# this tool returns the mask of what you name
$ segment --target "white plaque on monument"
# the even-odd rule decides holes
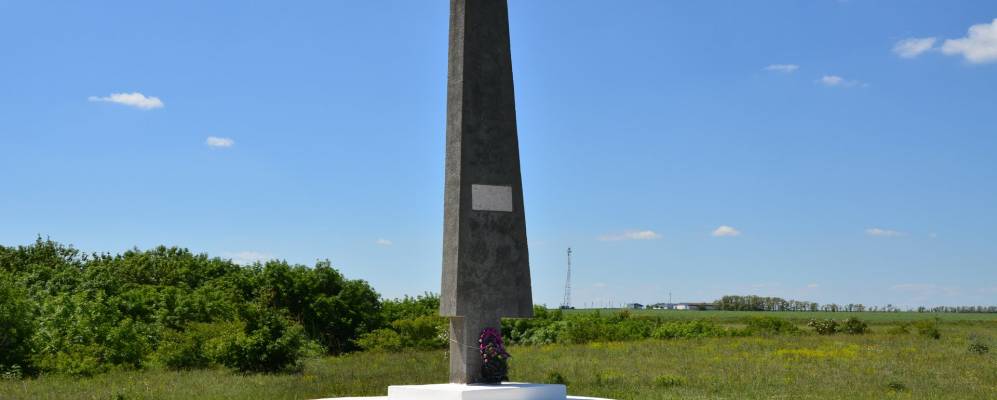
[[[477,211],[492,211],[513,212],[512,190],[511,186],[482,185],[478,184],[472,184],[471,192],[472,202],[472,210]]]

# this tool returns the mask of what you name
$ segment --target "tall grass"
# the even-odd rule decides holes
[[[887,333],[889,326],[874,326],[871,334],[823,336],[810,334],[782,336],[704,338],[523,347],[511,346],[510,377],[517,381],[545,382],[555,377],[568,383],[569,393],[619,399],[880,399],[884,398],[997,399],[997,354],[977,354],[966,350],[971,337],[997,337],[997,322],[940,323],[942,336],[939,341],[913,333],[900,335]],[[442,351],[390,353],[369,352],[307,360],[301,373],[269,375],[241,375],[218,369],[174,373],[155,367],[142,371],[120,371],[83,379],[49,375],[27,380],[0,381],[0,399],[301,399],[342,396],[385,395],[387,385],[437,383],[447,380],[446,359]]]

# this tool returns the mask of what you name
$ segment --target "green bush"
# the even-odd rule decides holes
[[[62,294],[48,298],[42,306],[34,341],[37,345],[35,358],[43,369],[75,375],[88,375],[105,371],[110,367],[139,368],[152,347],[150,342],[156,340],[158,333],[156,326],[136,320],[123,314],[117,298],[108,296],[103,290],[88,290],[69,294]]]
[[[436,349],[445,348],[448,344],[448,331],[449,325],[447,319],[437,316],[421,316],[411,319],[404,319],[395,321],[391,325],[394,330],[398,332],[401,339],[402,346],[407,348],[424,349]]]
[[[718,337],[727,336],[728,332],[723,328],[718,326],[711,322],[707,321],[696,320],[694,321],[676,321],[664,323],[653,330],[651,337],[659,339],[690,338]]]
[[[750,334],[761,335],[768,335],[791,334],[799,333],[800,330],[792,323],[785,319],[768,316],[762,316],[758,317],[750,317],[745,320],[746,324],[745,330]]]
[[[305,340],[304,331],[301,326],[287,319],[282,310],[259,305],[250,307],[244,312],[245,326],[241,332],[235,332],[223,340],[218,349],[217,358],[221,364],[242,372],[276,372],[293,370],[299,367],[299,362]]]
[[[0,374],[7,373],[20,376],[31,367],[31,340],[36,328],[34,324],[34,307],[28,299],[27,294],[15,280],[13,276],[0,270]]]
[[[837,322],[831,319],[812,319],[806,324],[811,327],[820,335],[831,335],[835,334],[838,330],[838,326]]]
[[[302,348],[314,353],[314,343],[321,343],[322,352],[340,353],[357,349],[359,335],[391,323],[382,319],[380,298],[365,281],[346,279],[325,260],[312,268],[275,261],[243,267],[228,260],[192,253],[185,249],[161,246],[148,250],[133,249],[120,254],[81,254],[78,250],[39,238],[32,246],[0,247],[0,369],[18,370],[18,374],[35,370],[76,375],[89,375],[113,369],[141,368],[146,361],[154,360],[172,369],[198,368],[219,360],[210,354],[222,354],[220,342],[198,332],[200,324],[236,324],[240,332],[222,335],[229,339],[224,359],[231,365],[241,365],[239,352],[275,355],[258,359],[257,363],[281,363],[277,355],[295,345],[297,335],[287,335],[287,342],[254,350],[253,335],[277,334],[266,329],[255,329],[244,311],[258,301],[263,307],[280,311],[288,333],[306,329],[307,340]],[[427,295],[395,310],[419,309],[418,313],[438,310],[438,299]],[[417,346],[425,346],[419,335],[412,335]],[[241,331],[244,326],[255,334]]]
[[[82,377],[90,376],[110,370],[110,365],[103,361],[101,357],[101,347],[94,344],[85,345],[81,344],[70,344],[53,353],[47,353],[37,356],[38,364],[39,368],[44,370],[53,371],[73,376]]]
[[[162,335],[155,357],[169,370],[187,370],[207,367],[214,362],[226,338],[234,337],[243,328],[243,324],[236,322],[229,322],[225,323],[193,323],[188,325],[185,331],[165,330]]]
[[[868,327],[867,323],[858,319],[854,317],[850,317],[843,322],[842,327],[842,331],[848,334],[863,334],[868,332]]]

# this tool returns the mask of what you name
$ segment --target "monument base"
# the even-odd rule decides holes
[[[376,397],[356,397],[320,400],[371,400],[375,399],[386,400],[609,400],[585,397],[567,396],[565,385],[533,384],[507,382],[495,385],[477,384],[464,385],[460,384],[441,384],[389,386],[388,391],[388,396]]]

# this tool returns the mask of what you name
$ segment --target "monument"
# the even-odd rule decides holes
[[[444,210],[443,266],[440,314],[449,318],[450,384],[392,386],[388,388],[387,400],[550,400],[587,399],[582,397],[567,397],[564,385],[510,383],[492,384],[498,379],[483,376],[483,356],[479,348],[479,338],[485,332],[494,337],[503,317],[532,318],[533,308],[516,120],[507,0],[451,0],[449,47]]]
[[[450,383],[482,383],[478,337],[485,328],[500,328],[501,317],[532,317],[532,297],[517,132],[507,4],[505,0],[452,0],[450,22],[444,213],[443,270],[440,314],[450,319]]]

